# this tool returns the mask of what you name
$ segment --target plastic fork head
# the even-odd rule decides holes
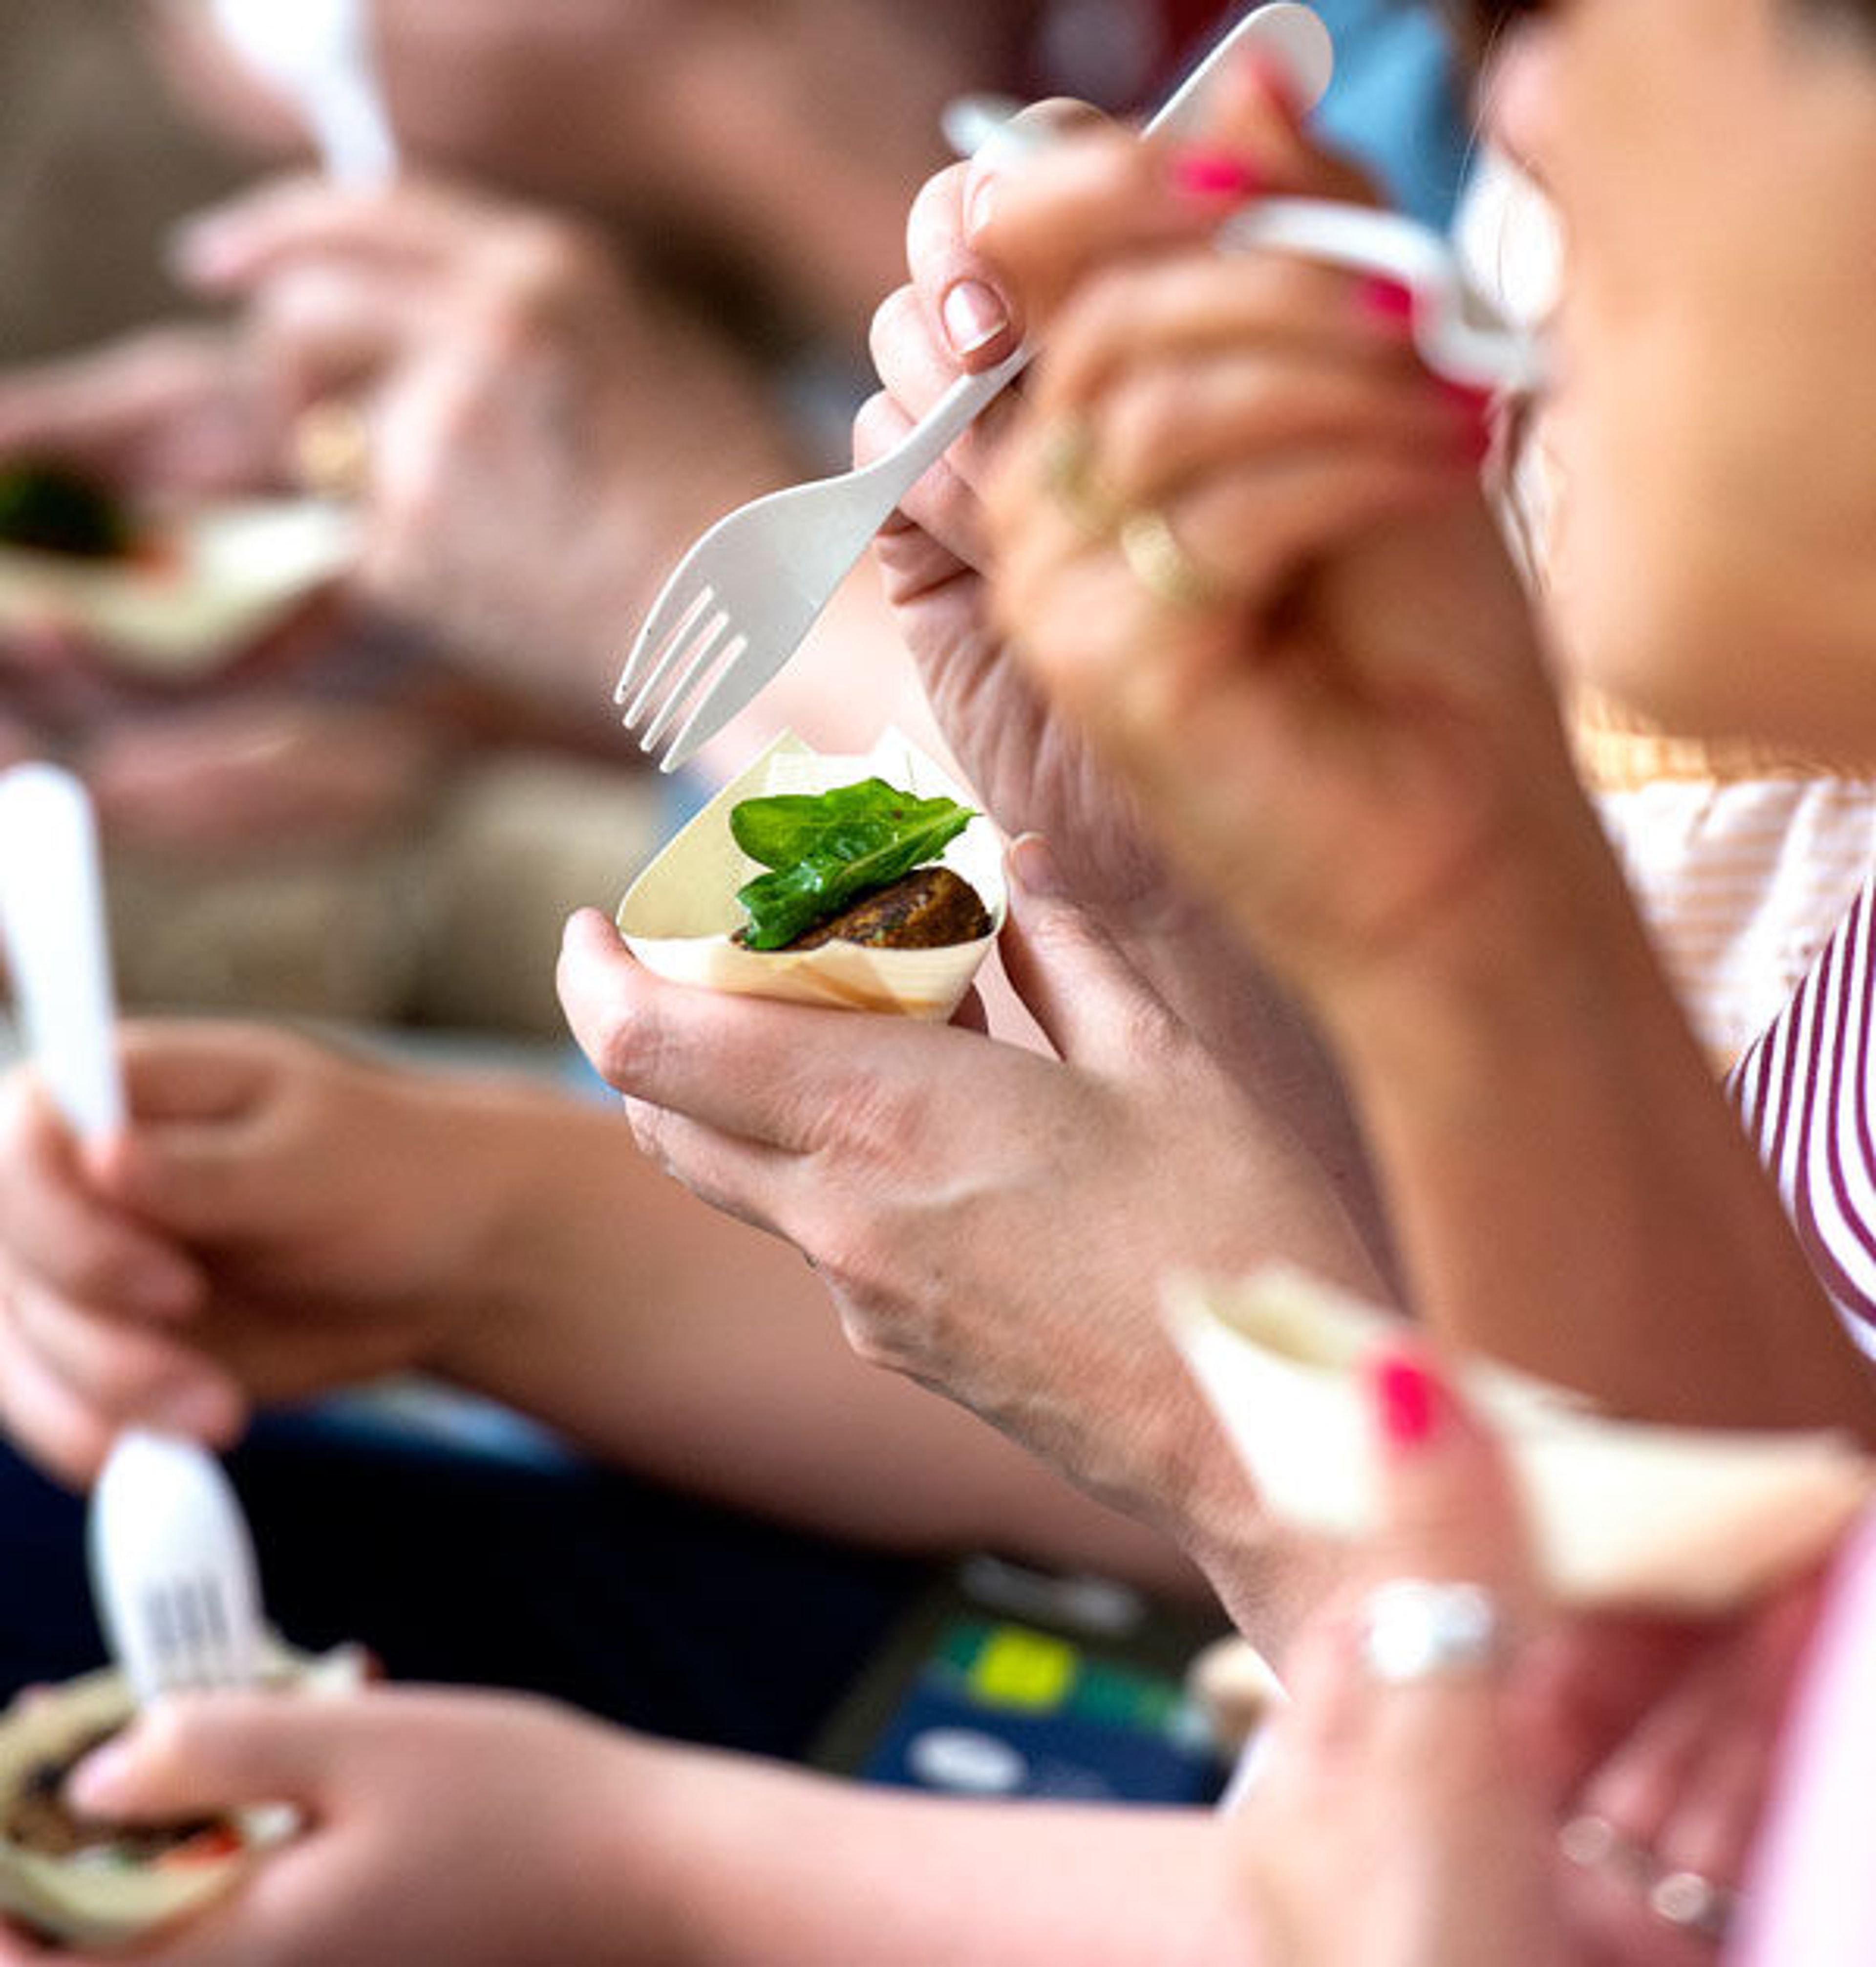
[[[171,1436],[133,1428],[118,1437],[93,1492],[89,1522],[89,1555],[94,1597],[110,1647],[140,1704],[162,1692],[191,1686],[237,1684],[253,1678],[260,1667],[262,1626],[256,1564],[250,1533],[220,1462],[197,1444]]]

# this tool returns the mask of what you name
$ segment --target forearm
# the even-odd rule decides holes
[[[1600,839],[1585,832],[1539,882],[1505,870],[1419,937],[1409,961],[1389,962],[1332,1013],[1387,1187],[1419,1310],[1438,1330],[1595,1394],[1621,1411],[1689,1423],[1845,1426],[1876,1437],[1876,1399],[1869,1375],[1827,1306],[1777,1200],[1671,998]]]
[[[1169,1539],[1087,1497],[973,1415],[853,1355],[822,1284],[792,1248],[700,1203],[641,1156],[618,1110],[518,1086],[498,1095],[487,1228],[462,1281],[470,1304],[432,1365],[441,1374],[527,1411],[615,1461],[663,1480],[831,1534],[909,1549],[1000,1548],[1038,1562],[1110,1571],[1155,1589],[1197,1592],[1199,1580]]]
[[[991,1804],[867,1789],[721,1758],[677,1752],[633,1780],[617,1814],[617,1862],[650,1898],[626,1916],[645,1918],[649,1956],[682,1967],[758,1962],[768,1967],[864,1959],[906,1966],[993,1960],[1002,1967],[1101,1967],[1101,1963],[1253,1962],[1258,1956],[1233,1878],[1222,1820],[1204,1812],[1028,1803]]]
[[[1393,1241],[1368,1148],[1335,1059],[1304,1006],[1251,955],[1242,938],[1208,907],[1176,895],[1162,912],[1129,926],[1119,938],[1129,957],[1267,1117],[1272,1135],[1293,1142],[1297,1164],[1315,1169],[1361,1248],[1361,1258],[1383,1277],[1394,1278]],[[1296,1261],[1309,1261],[1309,1252],[1297,1252]]]

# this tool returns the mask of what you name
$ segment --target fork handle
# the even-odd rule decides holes
[[[876,526],[883,525],[907,490],[934,465],[991,402],[1028,363],[1034,351],[1025,346],[990,370],[957,378],[895,447],[855,474],[879,495]]]

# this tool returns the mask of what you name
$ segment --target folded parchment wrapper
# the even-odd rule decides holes
[[[1543,1580],[1559,1599],[1574,1603],[1707,1615],[1747,1602],[1818,1557],[1876,1490],[1876,1466],[1844,1436],[1829,1432],[1760,1432],[1639,1424],[1601,1416],[1582,1396],[1475,1358],[1458,1370],[1459,1387],[1475,1411],[1498,1429],[1520,1481]],[[1367,1534],[1378,1524],[1379,1470],[1362,1365],[1389,1336],[1411,1330],[1403,1321],[1295,1270],[1275,1267],[1239,1281],[1174,1278],[1164,1294],[1171,1332],[1276,1516],[1308,1530],[1347,1538]]]
[[[242,1849],[166,1865],[58,1857],[27,1850],[0,1835],[0,1911],[69,1945],[100,1949],[124,1946],[202,1907],[231,1888],[260,1853],[292,1836],[298,1826],[295,1813],[287,1805],[244,1809],[233,1820],[245,1840]],[[34,1766],[64,1758],[80,1741],[130,1720],[135,1706],[128,1682],[112,1668],[79,1678],[0,1712],[0,1813]],[[263,1671],[282,1684],[282,1698],[295,1698],[356,1686],[363,1678],[363,1655],[350,1648],[312,1659],[270,1646]]]
[[[729,810],[741,799],[771,793],[819,793],[875,775],[919,797],[943,796],[974,806],[974,799],[901,733],[890,730],[865,757],[821,754],[786,732],[718,794],[641,873],[621,903],[617,924],[637,958],[664,977],[726,991],[943,1020],[954,1011],[1002,926],[1007,908],[1000,840],[986,819],[974,819],[939,859],[976,889],[993,919],[992,935],[966,943],[928,950],[891,950],[835,942],[807,951],[751,951],[731,940],[745,919],[735,891],[763,870],[738,848],[730,831]]]
[[[155,556],[93,560],[0,544],[0,628],[57,628],[86,637],[118,667],[154,680],[182,680],[228,661],[285,619],[302,599],[347,568],[357,552],[357,522],[348,508],[327,501],[298,499],[208,504],[153,526]]]

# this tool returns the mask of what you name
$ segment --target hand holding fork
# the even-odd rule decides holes
[[[1023,348],[989,370],[961,378],[892,451],[861,468],[764,496],[731,513],[702,534],[669,579],[640,631],[614,692],[628,728],[641,728],[641,748],[651,753],[667,738],[660,769],[673,770],[747,704],[793,654],[844,577],[906,493],[1022,370],[1034,351]],[[1284,66],[1300,102],[1313,106],[1327,87],[1333,54],[1325,29],[1309,8],[1280,0],[1253,12],[1225,37],[1146,126],[1150,134],[1176,130],[1189,118],[1212,78],[1254,47]]]
[[[252,1544],[231,1487],[216,1460],[194,1442],[132,1428],[119,1436],[95,1490],[90,1517],[90,1558],[95,1594],[112,1649],[140,1702],[176,1688],[244,1684],[256,1677],[262,1655],[259,1597]],[[0,774],[0,925],[27,1047],[60,1112],[83,1142],[103,1140],[122,1126],[124,1114],[95,823],[83,784],[60,767],[32,762]]]

